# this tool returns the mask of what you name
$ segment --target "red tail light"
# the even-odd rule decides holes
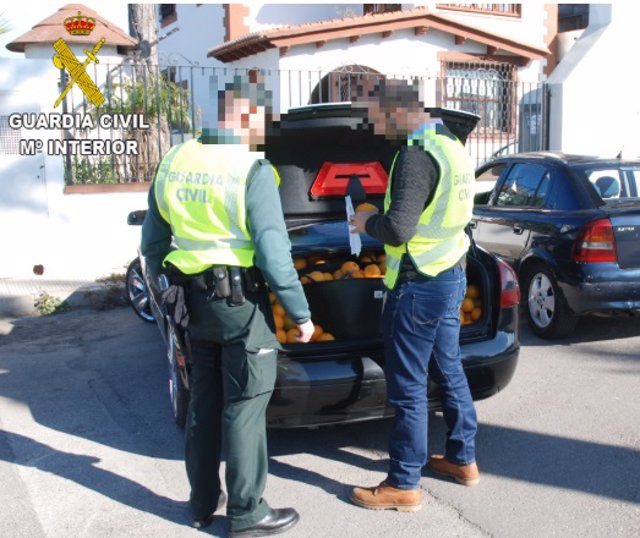
[[[379,161],[374,162],[352,163],[338,163],[324,162],[311,188],[310,193],[312,197],[341,196],[345,195],[351,177],[355,175],[359,178],[364,189],[367,194],[385,194],[388,178],[387,173]]]
[[[601,219],[586,224],[581,230],[576,240],[574,254],[573,258],[575,262],[617,262],[617,256],[613,228],[609,219]]]
[[[512,307],[520,303],[520,290],[516,274],[510,266],[502,260],[498,259],[498,264],[501,288],[500,291],[500,308],[505,308]]]

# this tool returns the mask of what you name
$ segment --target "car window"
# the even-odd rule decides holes
[[[606,203],[614,203],[620,199],[636,198],[640,196],[640,166],[636,167],[630,166],[623,166],[622,168],[614,167],[591,169],[584,170],[584,175],[593,187],[597,195]]]
[[[545,167],[539,165],[524,163],[516,163],[509,171],[505,180],[502,184],[496,198],[495,205],[499,207],[526,206],[541,207],[544,203],[544,197],[548,188],[549,182],[549,177]],[[540,191],[539,195],[536,194]]]
[[[550,176],[549,172],[545,172],[545,174],[540,183],[538,188],[535,193],[531,201],[531,205],[535,207],[544,207],[546,197],[549,190],[550,182]]]

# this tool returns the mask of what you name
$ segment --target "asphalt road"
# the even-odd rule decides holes
[[[467,488],[423,473],[424,510],[413,514],[369,511],[351,505],[347,500],[352,485],[373,485],[385,477],[388,421],[318,429],[270,432],[271,469],[265,498],[274,506],[295,506],[302,515],[301,522],[287,537],[463,537],[640,536],[640,319],[584,319],[573,337],[550,344],[537,338],[523,325],[521,358],[514,380],[502,393],[476,404],[480,421],[477,456],[482,475],[479,487]],[[81,310],[44,318],[26,318],[0,324],[0,398],[0,536],[7,537],[195,536],[198,531],[189,528],[188,489],[182,461],[182,432],[172,422],[166,390],[164,353],[156,327],[141,322],[127,307],[104,311]],[[435,415],[430,426],[431,452],[442,450],[445,429],[440,415]],[[227,536],[223,516],[202,534]]]

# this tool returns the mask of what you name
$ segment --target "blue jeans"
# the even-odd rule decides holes
[[[388,403],[395,408],[395,416],[389,439],[390,464],[387,483],[399,489],[413,489],[417,487],[427,458],[428,413],[427,408],[427,382],[429,373],[441,387],[443,415],[449,431],[446,446],[446,458],[461,465],[475,462],[475,436],[477,428],[477,418],[467,380],[462,367],[459,342],[460,322],[460,308],[466,289],[466,271],[459,264],[435,277],[406,282],[387,292],[382,314]]]

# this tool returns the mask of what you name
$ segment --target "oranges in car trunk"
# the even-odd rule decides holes
[[[468,285],[465,293],[465,297],[462,302],[460,310],[460,319],[461,325],[469,325],[481,319],[483,314],[482,307],[481,294],[479,286],[472,284]]]
[[[341,270],[343,274],[352,273],[360,270],[360,266],[354,261],[346,261],[341,265],[340,270]]]
[[[385,261],[386,257],[382,250],[365,250],[357,257],[329,252],[294,257],[294,265],[298,271],[300,282],[304,285],[314,286],[314,296],[320,291],[315,286],[333,285],[335,281],[340,281],[339,286],[345,286],[346,293],[348,293],[349,279],[356,279],[375,278],[382,279],[386,271]],[[323,327],[317,326],[310,342],[320,342],[336,340],[334,336]],[[292,322],[285,317],[283,327],[286,343],[298,343],[291,334]],[[335,293],[341,294],[342,287],[337,290],[330,288],[331,292],[326,295],[333,297]],[[373,204],[367,204],[372,207],[360,207],[361,210],[377,210]],[[326,321],[327,325],[331,325],[331,321]],[[323,298],[325,293],[320,292]],[[312,320],[314,318],[312,309]]]
[[[356,206],[355,210],[354,210],[356,213],[364,211],[369,212],[378,212],[378,211],[377,207],[373,204],[371,203],[365,202]]]
[[[381,270],[379,266],[375,264],[369,264],[364,268],[363,272],[365,277],[370,278],[378,277],[382,275]]]

